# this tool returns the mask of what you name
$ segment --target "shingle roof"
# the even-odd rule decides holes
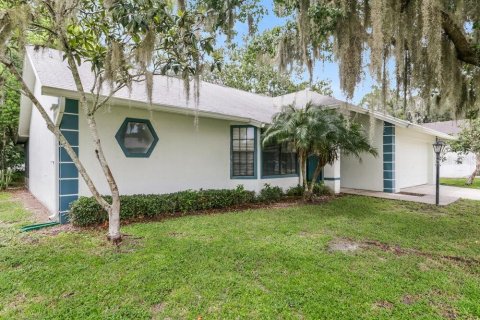
[[[297,108],[301,108],[310,102],[314,105],[331,106],[336,106],[347,103],[336,99],[332,97],[321,95],[313,91],[306,89],[298,92],[287,94],[282,96],[274,97],[273,100],[274,105],[279,109],[283,106],[294,104]]]
[[[195,90],[191,90],[189,100],[185,92],[183,80],[177,78],[159,75],[154,76],[152,98],[152,108],[154,109],[185,113],[198,113],[203,116],[236,120],[255,123],[270,123],[274,114],[280,111],[282,106],[294,104],[298,107],[303,107],[306,103],[311,102],[315,105],[337,107],[343,104],[354,111],[364,113],[368,111],[331,97],[321,95],[308,89],[277,97],[269,97],[202,81],[200,85],[200,97],[196,106],[193,97]],[[52,49],[41,49],[37,51],[32,47],[27,47],[26,57],[40,83],[42,94],[56,96],[77,97],[78,95],[72,74],[63,58],[62,52]],[[150,108],[145,83],[134,83],[130,91],[126,88],[119,91],[112,98],[112,103],[122,103],[142,108]],[[446,136],[441,133],[430,129],[410,124],[408,122],[378,113],[373,113],[375,117],[392,122],[405,127],[413,126],[417,130],[431,135]],[[80,77],[85,90],[89,90],[93,85],[94,79],[89,62],[83,62],[79,68]],[[28,127],[29,115],[25,111],[21,113],[20,126],[26,130],[18,133],[23,137],[28,137]],[[193,88],[193,81],[190,87]]]
[[[275,98],[201,81],[200,86],[200,95],[198,103],[198,110],[212,113],[245,118],[265,123],[269,123],[274,115],[282,106],[294,103],[299,106],[304,105],[310,100],[317,105],[336,105],[342,102],[333,98],[318,94],[307,89]],[[76,88],[73,77],[62,57],[62,52],[51,49],[43,49],[35,51],[33,47],[27,47],[27,54],[39,78],[41,84],[43,88],[62,90],[76,92]],[[159,75],[154,77],[152,100],[153,105],[181,108],[187,110],[196,111],[192,89],[188,100],[185,92],[183,80],[177,78]],[[147,108],[148,98],[145,83],[134,83],[131,91],[125,88],[116,93],[114,98],[145,103]],[[94,79],[89,63],[84,63],[78,68],[85,90],[92,87]]]
[[[462,128],[466,122],[464,121],[466,120],[453,120],[451,121],[446,121],[427,123],[421,124],[424,126],[431,129],[455,136],[456,135],[462,130]]]
[[[198,111],[204,111],[213,113],[246,118],[262,122],[269,122],[276,111],[272,102],[272,98],[205,82],[201,82],[200,89],[200,97],[198,103]],[[39,78],[42,87],[77,92],[73,77],[62,57],[62,52],[50,49],[35,51],[32,47],[28,47],[27,53]],[[196,111],[193,96],[193,90],[191,90],[189,99],[187,99],[182,80],[177,78],[165,76],[154,76],[152,99],[152,105],[181,108],[187,110]],[[145,83],[133,83],[131,91],[125,88],[116,93],[114,97],[118,99],[141,102],[148,108],[148,98]],[[81,63],[79,71],[84,88],[89,90],[93,85],[94,79],[89,63]]]

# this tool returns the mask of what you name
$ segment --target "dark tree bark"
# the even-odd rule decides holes
[[[455,23],[448,13],[442,11],[442,28],[449,38],[453,43],[456,49],[458,59],[468,64],[476,66],[480,66],[480,53],[475,48],[467,39],[463,32],[462,28]]]
[[[473,172],[469,177],[467,180],[466,184],[468,185],[472,185],[476,177],[480,172],[480,154],[475,154],[476,158],[476,166]]]

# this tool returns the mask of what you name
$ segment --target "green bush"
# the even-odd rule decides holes
[[[280,187],[276,186],[272,186],[269,184],[265,184],[263,189],[260,192],[257,198],[257,201],[267,203],[272,203],[278,201],[282,198],[284,194],[282,189]]]
[[[165,217],[180,212],[185,213],[203,210],[227,208],[233,206],[255,202],[255,196],[254,192],[245,190],[242,185],[235,189],[207,190],[200,190],[196,191],[190,190],[168,194],[156,195],[137,195],[121,196],[121,205],[120,216],[121,220],[131,220],[135,219]],[[108,220],[108,215],[100,206],[93,197],[82,197],[72,203],[70,210],[70,220],[76,226],[88,226],[100,224]],[[105,199],[111,203],[111,197],[106,195]]]
[[[328,196],[333,195],[333,191],[322,182],[315,184],[313,190],[313,194],[317,196]]]
[[[286,194],[288,196],[295,197],[299,197],[303,196],[304,192],[304,187],[300,185],[298,185],[294,187],[289,187],[291,188],[287,189]]]
[[[13,177],[13,170],[10,168],[8,168],[4,170],[0,170],[0,189],[2,190],[7,189],[10,185],[12,181]]]

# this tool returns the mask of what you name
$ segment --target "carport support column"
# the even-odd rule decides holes
[[[331,165],[327,164],[324,168],[324,172],[323,176],[324,184],[327,186],[337,194],[340,193],[341,182],[340,161],[340,157]]]

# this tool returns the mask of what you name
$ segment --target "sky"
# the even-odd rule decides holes
[[[345,95],[340,88],[338,63],[332,62],[328,62],[316,61],[313,75],[313,79],[323,80],[327,80],[331,82],[331,88],[333,92],[333,96],[338,99],[345,100],[347,99]],[[285,21],[284,19],[276,17],[273,12],[272,1],[270,0],[262,0],[262,5],[268,10],[268,14],[261,20],[258,27],[260,32],[270,29],[276,26],[283,25]],[[369,93],[371,90],[373,85],[375,85],[375,81],[370,77],[368,72],[364,72],[365,76],[361,83],[356,88],[354,96],[350,102],[358,104],[365,94]],[[239,42],[241,42],[242,36],[248,33],[248,26],[245,24],[237,23],[236,28],[238,33],[237,38]],[[305,80],[308,80],[308,76],[305,72]]]

